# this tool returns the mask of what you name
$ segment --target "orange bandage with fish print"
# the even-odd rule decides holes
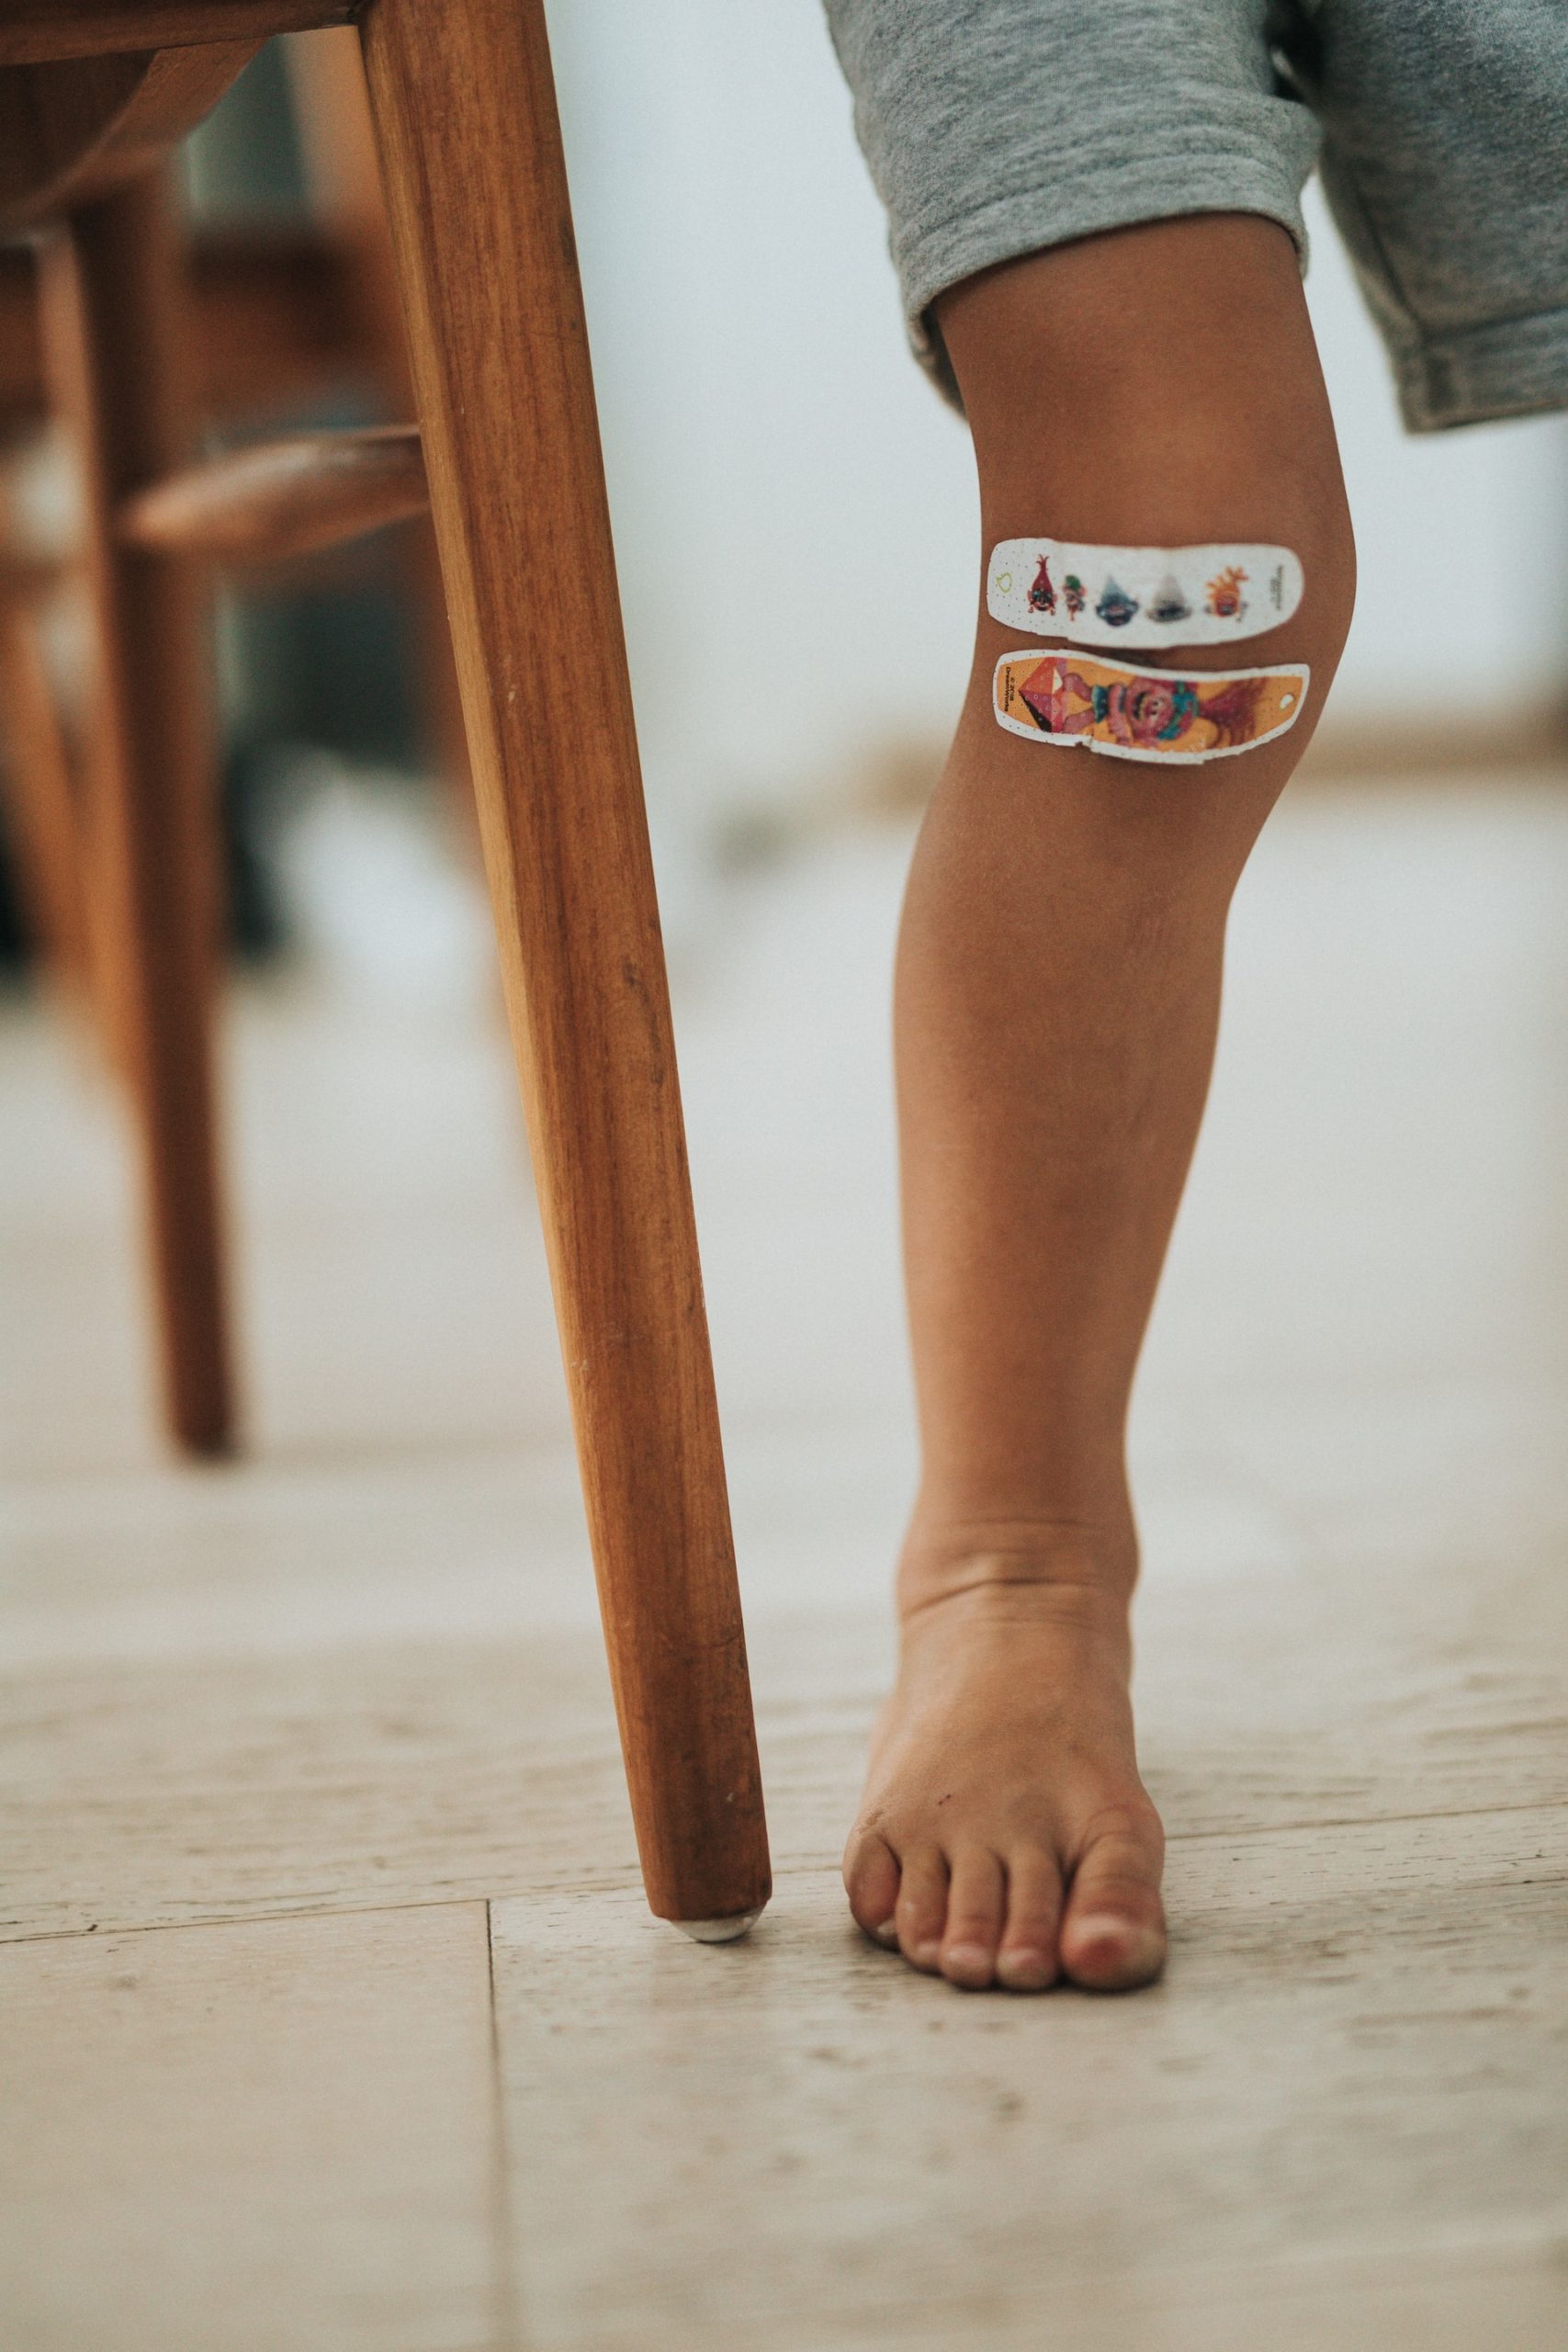
[[[1180,673],[1112,662],[1076,649],[1043,655],[1033,650],[1008,653],[997,663],[992,702],[998,725],[1028,739],[1071,747],[1077,745],[1116,758],[1162,763],[1194,764],[1251,750],[1286,732],[1300,715],[1311,677],[1305,663],[1213,673]]]

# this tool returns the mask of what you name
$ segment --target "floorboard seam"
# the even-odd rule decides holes
[[[496,2307],[497,2342],[501,2352],[525,2352],[521,2258],[511,2188],[512,2152],[509,2143],[500,2018],[496,1993],[496,1961],[492,1903],[485,1902],[493,2147],[491,2227],[496,2252]]]
[[[622,1894],[637,1891],[635,1871],[624,1876],[588,1883],[548,1883],[411,1898],[401,1901],[271,1905],[217,1911],[186,1919],[99,1921],[87,1927],[7,1932],[0,1927],[0,1949],[48,1941],[80,1940],[95,1935],[157,1934],[294,1918],[355,1917],[408,1911],[512,1902]],[[1448,1820],[1505,1819],[1522,1813],[1568,1815],[1568,1798],[1506,1804],[1306,1820],[1233,1829],[1168,1832],[1168,1848],[1213,1843],[1264,1843],[1284,1837]],[[839,1869],[836,1858],[774,1861],[775,1877],[782,1880],[818,1876]]]
[[[411,1898],[400,1902],[375,1902],[269,1907],[214,1913],[189,1919],[105,1921],[85,1928],[0,1935],[0,1950],[48,1941],[84,1940],[96,1935],[113,1936],[179,1933],[219,1927],[258,1925],[273,1920],[355,1918],[428,1909],[468,1907],[542,1895],[557,1897],[566,1893],[615,1894],[635,1890],[636,1877],[584,1888],[533,1887],[502,1891],[491,1896],[479,1891],[446,1895]]]

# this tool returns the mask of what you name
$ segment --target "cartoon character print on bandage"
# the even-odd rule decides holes
[[[1311,677],[1307,664],[1290,664],[1224,673],[1182,674],[1136,667],[1074,652],[1017,651],[1002,656],[994,673],[993,712],[1001,728],[1023,737],[1135,761],[1189,765],[1251,750],[1287,731],[1300,715]]]
[[[1260,544],[1208,543],[1172,548],[1109,547],[1042,538],[1002,541],[993,550],[987,579],[987,608],[994,618],[1009,627],[1083,645],[1154,648],[1228,642],[1260,633],[1292,618],[1301,603],[1304,583],[1301,560],[1288,548]]]

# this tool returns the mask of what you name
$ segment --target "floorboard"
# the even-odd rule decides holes
[[[526,1636],[319,1644],[257,1654],[53,1664],[0,1681],[0,1754],[9,1790],[0,1939],[634,1883],[636,1865],[602,1653],[593,1630],[549,1624]],[[1526,1553],[1481,1575],[1461,1556],[1415,1579],[1328,1557],[1303,1573],[1151,1581],[1140,1615],[1141,1753],[1173,1842],[1568,1803],[1568,1583],[1548,1555]],[[852,1815],[866,1736],[887,1668],[885,1616],[779,1614],[754,1616],[751,1639],[775,1860],[785,1870],[834,1861]]]
[[[16,2352],[505,2352],[515,2344],[499,2183],[485,1909],[468,1906],[257,1922],[152,1934],[99,1934],[11,1947],[0,1953],[0,2069],[6,2120],[0,2141],[0,2336]]]
[[[689,1951],[622,1894],[513,1900],[495,1906],[492,1929],[510,2163],[525,2303],[540,2346],[821,2345],[904,2340],[1115,2351],[1133,2323],[1168,2307],[1182,2319],[1150,2340],[1197,2347],[1219,2279],[1247,2280],[1245,2303],[1272,2302],[1271,2276],[1300,2309],[1246,2342],[1321,2352],[1325,2318],[1356,2303],[1358,2277],[1377,2276],[1387,2322],[1432,2259],[1483,2267],[1493,2321],[1513,2305],[1518,2352],[1551,2352],[1568,2310],[1568,2038],[1562,1958],[1568,1922],[1568,1816],[1552,1808],[1342,1832],[1198,1842],[1181,1851],[1172,1875],[1173,1956],[1167,1981],[1146,1998],[956,1996],[870,1946],[847,1925],[838,1884],[820,1872],[787,1880],[751,1944],[717,1956]],[[1468,2344],[1454,2309],[1431,2335],[1432,2296],[1414,2293],[1392,2346]]]

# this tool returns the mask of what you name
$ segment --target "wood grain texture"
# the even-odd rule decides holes
[[[766,1838],[660,929],[643,804],[586,336],[544,17],[535,0],[378,0],[364,20],[364,40],[510,1013],[525,1099],[615,1694],[649,1903],[669,1918],[739,1915],[767,1898]]]
[[[1568,1810],[1549,1808],[1341,1834],[1218,1843],[1184,1855],[1170,1974],[1157,1990],[1134,1998],[961,1996],[871,1947],[847,1922],[836,1873],[790,1879],[751,1943],[718,1959],[664,1945],[624,1894],[503,1902],[492,1913],[496,1992],[523,2295],[539,2346],[716,2347],[931,2343],[1036,2346],[1044,2312],[1077,2352],[1110,2352],[1146,2337],[1139,2321],[1151,2311],[1185,2313],[1174,2341],[1203,2343],[1216,2273],[1249,2274],[1255,2316],[1273,2266],[1382,2270],[1384,2284],[1508,2246],[1521,2273],[1548,2267],[1568,2225],[1568,2019],[1562,2002],[1562,1944],[1568,1919]],[[1324,2308],[1295,2322],[1224,2339],[1321,2352]],[[1553,2321],[1511,2341],[1548,2352],[1568,2311],[1568,2271],[1558,2269]],[[1407,2345],[1472,2342],[1440,2315],[1438,2335],[1404,2335]]]
[[[504,2315],[485,1912],[473,1906],[42,1944],[0,1955],[0,2075],[5,2079],[6,2128],[0,2139],[0,2300],[6,2344],[21,2352],[513,2352],[517,2339]]]
[[[343,25],[355,14],[359,0],[7,0],[0,22],[0,65],[38,62],[148,51],[162,47],[204,46],[243,40],[257,45],[275,35],[318,26]]]
[[[28,65],[0,64],[0,232],[54,220],[68,206],[85,204],[156,166],[170,149],[214,107],[260,46],[256,40],[231,38],[210,46],[154,51],[145,40],[136,53],[97,56]]]
[[[255,564],[305,556],[426,510],[425,473],[417,427],[387,427],[296,436],[245,448],[167,475],[125,500],[117,516],[119,537],[131,548]]]
[[[85,567],[98,666],[90,761],[89,821],[94,870],[88,896],[118,1060],[126,1077],[136,1134],[165,1419],[175,1442],[203,1454],[226,1450],[234,1429],[212,1041],[218,931],[214,763],[202,582],[193,566],[125,548],[114,523],[125,499],[188,458],[193,439],[182,278],[161,175],[154,175],[81,209],[46,251],[45,315],[58,414],[74,444],[84,488]]]

